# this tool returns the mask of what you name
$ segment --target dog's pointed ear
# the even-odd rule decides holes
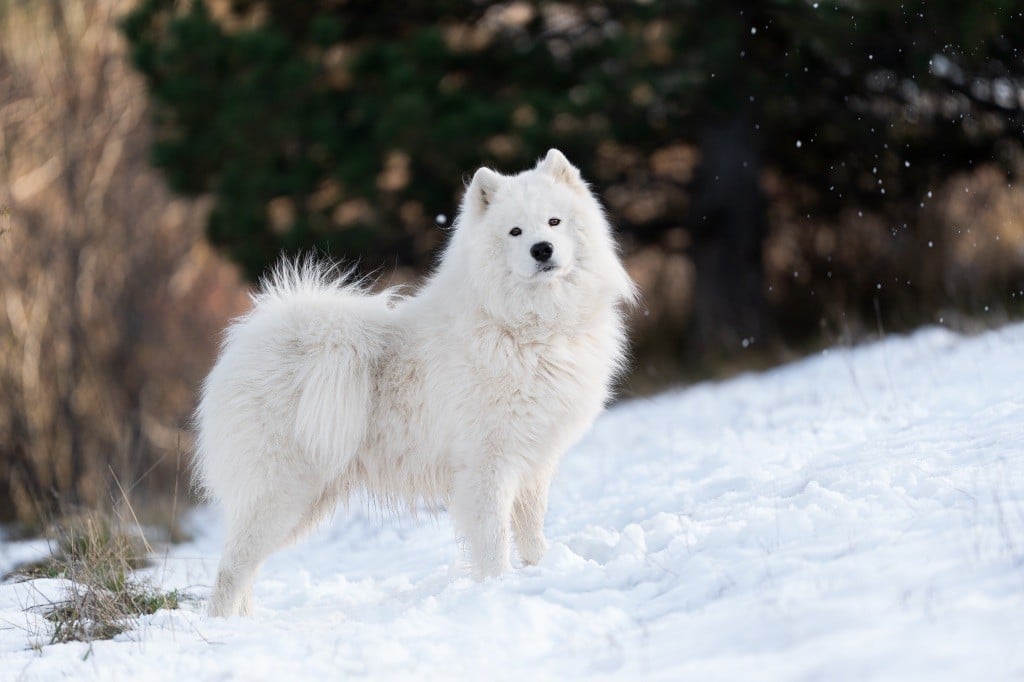
[[[548,151],[546,156],[538,162],[536,169],[547,173],[553,177],[558,181],[578,189],[585,189],[585,184],[578,169],[570,163],[568,159],[557,149],[552,148]]]
[[[492,202],[495,194],[503,179],[500,174],[487,167],[481,167],[475,173],[465,194],[464,203],[465,207],[478,215],[483,214]]]

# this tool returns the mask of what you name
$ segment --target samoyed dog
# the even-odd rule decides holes
[[[300,536],[355,491],[386,509],[448,508],[476,579],[508,571],[512,538],[523,565],[537,564],[546,548],[543,525],[550,482],[560,457],[592,424],[609,397],[612,381],[623,365],[626,340],[622,307],[636,298],[635,287],[621,263],[606,216],[574,166],[555,149],[532,169],[509,177],[483,167],[476,172],[464,196],[451,237],[435,272],[413,296],[388,291],[372,295],[358,285],[344,283],[313,262],[281,264],[254,297],[254,309],[230,325],[218,360],[204,384],[197,414],[196,483],[225,510],[226,537],[208,612],[219,617],[253,612],[252,580],[267,556]]]

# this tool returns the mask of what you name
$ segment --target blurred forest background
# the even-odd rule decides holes
[[[624,393],[637,395],[680,381],[771,364],[820,347],[934,322],[963,329],[1004,322],[1024,308],[1024,88],[1024,9],[1015,1],[772,0],[564,2],[380,2],[361,0],[0,0],[0,520],[36,521],[64,508],[98,506],[135,494],[157,507],[183,478],[189,446],[188,416],[225,322],[247,306],[246,288],[281,254],[314,248],[391,282],[410,281],[429,268],[443,242],[465,181],[480,164],[508,173],[528,167],[552,145],[564,150],[601,195],[619,232],[629,270],[643,289],[644,305],[632,320],[635,366]]]

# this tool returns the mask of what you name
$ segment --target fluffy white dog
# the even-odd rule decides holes
[[[605,404],[626,352],[622,305],[635,299],[635,287],[621,264],[605,214],[574,166],[555,149],[532,169],[509,177],[483,167],[476,172],[464,196],[455,228],[437,270],[415,295],[376,294],[336,280],[315,263],[281,264],[255,297],[253,310],[230,325],[218,360],[205,383],[197,414],[198,438],[195,464],[198,485],[224,507],[227,534],[208,612],[218,616],[252,613],[252,584],[259,565],[359,489],[387,509],[448,506],[458,533],[465,541],[475,577],[495,576],[510,568],[510,539],[513,535],[523,564],[536,564],[547,547],[542,530],[550,482],[560,456],[588,429]]]

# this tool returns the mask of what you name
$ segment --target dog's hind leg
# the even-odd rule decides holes
[[[252,611],[252,584],[259,567],[270,554],[292,541],[299,530],[308,526],[311,512],[315,509],[317,498],[306,494],[299,497],[294,496],[295,490],[278,490],[253,497],[252,502],[243,509],[236,509],[229,518],[226,538],[208,611],[211,616],[251,615]]]
[[[307,509],[293,529],[286,543],[287,544],[297,541],[315,528],[333,512],[342,493],[339,485],[336,484],[326,487]]]

